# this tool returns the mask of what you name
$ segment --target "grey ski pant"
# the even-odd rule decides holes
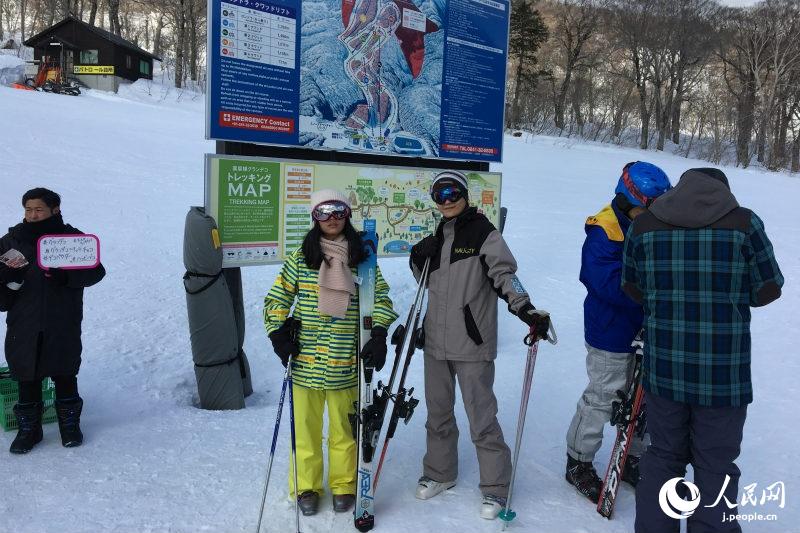
[[[612,411],[612,402],[618,399],[617,390],[625,390],[628,382],[631,378],[635,359],[631,353],[618,353],[601,350],[586,344],[587,352],[586,365],[589,383],[578,402],[577,409],[567,432],[567,451],[572,458],[581,461],[592,461],[602,444],[604,426],[610,422]],[[640,457],[646,447],[646,440],[634,436],[629,454]]]
[[[511,472],[510,448],[506,445],[497,417],[497,401],[493,391],[495,369],[493,361],[466,362],[460,361],[442,361],[426,355],[424,359],[425,395],[428,416],[426,424],[427,436],[427,449],[423,461],[423,475],[440,482],[456,480],[458,475],[458,456],[457,449],[459,433],[454,413],[456,376],[458,381],[469,423],[471,439],[476,449],[480,474],[479,488],[484,495],[488,494],[507,498]]]

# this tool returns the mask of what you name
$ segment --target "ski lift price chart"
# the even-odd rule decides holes
[[[250,0],[233,0],[221,3],[222,13],[220,28],[220,51],[222,56],[241,59],[267,65],[272,65],[291,69],[295,69],[296,29],[296,15],[294,9],[264,2],[257,2]]]

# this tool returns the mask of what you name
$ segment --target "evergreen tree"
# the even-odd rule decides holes
[[[509,58],[516,62],[514,73],[514,94],[510,110],[507,114],[507,126],[512,127],[518,127],[521,121],[523,96],[532,94],[538,81],[538,77],[545,73],[537,69],[537,59],[536,54],[541,45],[549,38],[549,32],[538,10],[533,8],[528,0],[512,0],[511,16],[509,34]]]

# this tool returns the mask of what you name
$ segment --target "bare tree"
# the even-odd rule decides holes
[[[21,40],[23,43],[26,39],[26,19],[28,3],[28,0],[19,0],[20,12],[20,22]]]
[[[108,9],[109,27],[110,32],[117,35],[121,35],[121,27],[119,15],[120,4],[120,0],[107,0]]]
[[[800,126],[796,126],[793,130],[793,135],[794,137],[791,150],[791,161],[790,170],[795,173],[800,172]],[[795,124],[800,124],[800,110],[796,110],[795,114],[793,118]]]
[[[767,71],[761,86],[760,99],[760,122],[756,141],[757,160],[771,168],[775,168],[774,150],[767,161],[766,144],[771,128],[780,128],[780,120],[776,123],[769,121],[773,114],[780,116],[785,113],[776,104],[776,99],[783,90],[791,74],[800,64],[800,42],[797,37],[800,32],[800,3],[796,0],[766,0],[757,12],[763,17],[769,39]]]
[[[88,23],[93,26],[95,25],[96,18],[98,10],[98,0],[91,0],[90,6],[90,12],[89,19]]]
[[[175,0],[173,12],[175,35],[175,87],[180,89],[183,85],[185,72],[186,40],[186,2],[192,0]]]
[[[188,40],[189,56],[190,79],[193,81],[198,81],[198,74],[200,66],[200,53],[205,41],[206,2],[199,0],[188,0],[187,11]]]
[[[656,0],[615,0],[611,10],[612,30],[619,46],[627,55],[627,66],[621,74],[627,77],[635,86],[639,97],[639,112],[641,125],[640,148],[647,149],[649,145],[649,128],[653,106],[653,98],[649,91],[648,83],[652,82],[653,60],[648,43],[657,26],[654,14],[656,6]]]
[[[574,72],[586,67],[587,55],[584,50],[586,43],[597,30],[598,16],[593,0],[563,0],[554,35],[559,45],[560,67],[563,72],[563,78],[554,96],[554,121],[556,128],[563,132],[565,125],[564,119],[566,99],[571,87]],[[581,116],[578,108],[576,116]]]
[[[737,122],[736,147],[736,162],[745,168],[749,166],[751,157],[750,146],[755,123],[755,115],[756,99],[768,66],[769,33],[764,26],[764,21],[759,17],[753,16],[752,12],[728,9],[721,13],[723,39],[721,40],[718,55],[724,66],[724,78],[731,93],[736,98]]]

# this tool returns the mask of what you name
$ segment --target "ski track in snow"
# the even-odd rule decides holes
[[[12,456],[6,452],[14,432],[0,435],[0,533],[71,533],[254,532],[283,372],[260,325],[262,300],[279,267],[243,268],[247,334],[245,345],[252,369],[255,392],[242,411],[212,412],[197,409],[182,278],[183,221],[189,207],[203,202],[203,153],[214,151],[214,143],[204,140],[203,98],[152,84],[152,96],[141,81],[116,95],[91,91],[78,98],[0,88],[0,172],[2,225],[10,226],[22,219],[21,194],[34,186],[47,186],[62,194],[65,221],[100,237],[107,278],[85,292],[84,361],[79,381],[86,408],[82,419],[86,441],[80,449],[62,449],[56,424],[45,425],[45,440],[28,456]],[[605,520],[563,480],[566,430],[586,381],[582,329],[583,287],[578,280],[584,219],[610,201],[621,167],[628,161],[643,159],[664,167],[674,184],[685,169],[709,164],[667,154],[547,137],[506,138],[505,163],[492,169],[504,172],[503,205],[509,208],[505,236],[519,263],[519,275],[537,306],[551,311],[561,343],[540,347],[514,495],[516,518],[507,531],[559,533],[620,533],[633,531],[634,497],[630,487],[622,486],[613,521]],[[797,321],[800,242],[794,234],[796,198],[800,197],[798,176],[725,167],[738,200],[762,216],[787,281],[782,300],[752,313],[755,403],[750,407],[739,465],[743,472],[740,487],[758,482],[757,494],[774,481],[785,481],[788,506],[741,507],[739,512],[776,512],[778,521],[742,524],[746,532],[798,532],[800,516],[794,497],[800,491],[795,410],[798,398]],[[401,426],[390,446],[376,501],[376,532],[497,532],[502,524],[480,520],[477,464],[462,406],[456,409],[460,430],[460,476],[456,488],[425,503],[413,498],[424,449],[424,401],[408,426]],[[513,445],[525,352],[523,324],[500,307],[496,393],[506,440]],[[294,531],[294,506],[287,500],[288,420],[283,420],[262,531]],[[380,260],[402,321],[415,291],[404,259]],[[303,533],[352,531],[352,515],[332,513],[329,494],[322,497],[320,515],[300,519]],[[614,433],[609,425],[594,465],[604,474]],[[408,382],[423,397],[421,353],[415,355]]]

